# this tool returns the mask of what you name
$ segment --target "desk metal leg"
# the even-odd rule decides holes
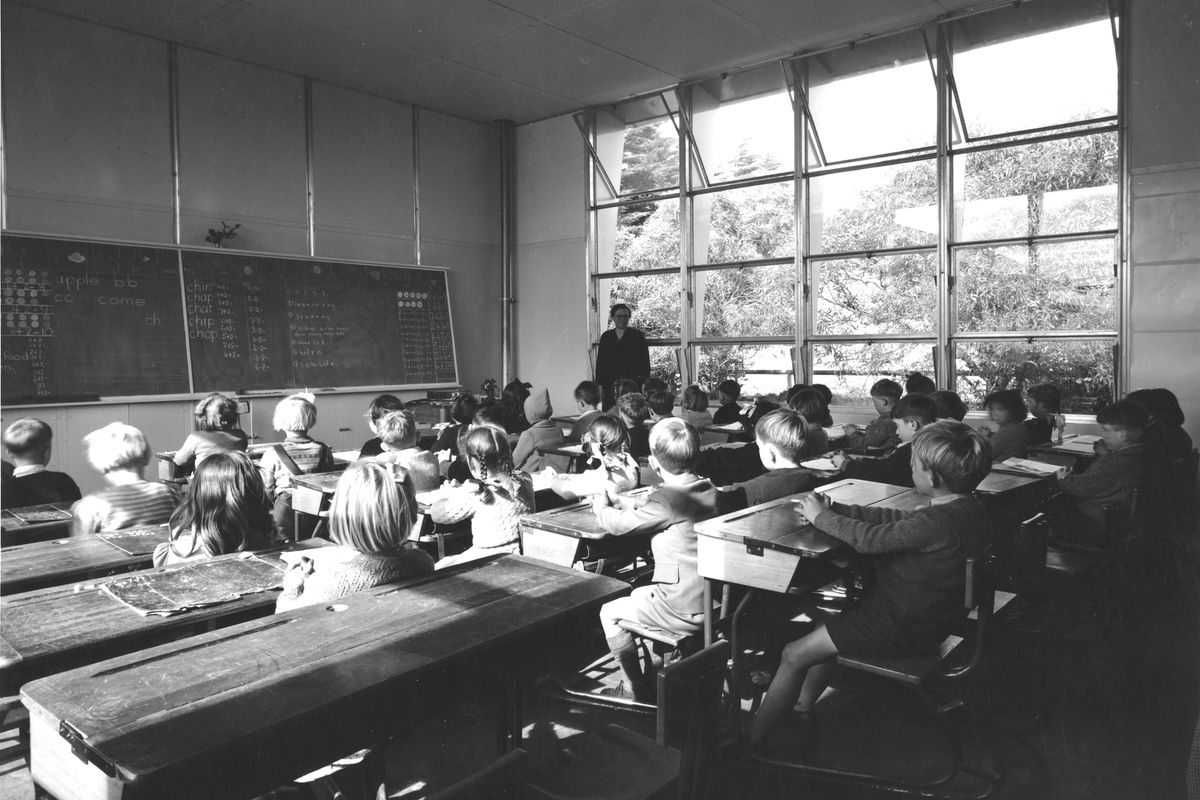
[[[704,630],[704,642],[706,648],[714,642],[713,617],[713,599],[712,580],[705,577],[703,588]]]
[[[523,732],[522,694],[519,674],[515,670],[500,678],[497,698],[498,704],[497,751],[500,756],[520,746]]]

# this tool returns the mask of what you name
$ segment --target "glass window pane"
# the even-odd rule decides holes
[[[1116,115],[1117,105],[1117,68],[1112,32],[1104,2],[1024,4],[1018,9],[1006,9],[957,21],[951,27],[954,75],[969,136],[976,137]]]
[[[714,346],[697,346],[698,382],[711,390],[724,379],[732,378],[742,385],[742,398],[768,397],[778,402],[794,382],[793,375],[792,349],[790,345],[730,345]]]
[[[795,297],[794,266],[789,264],[738,269],[697,271],[693,273],[696,328],[703,337],[792,336],[795,331]]]
[[[596,151],[607,175],[621,196],[678,187],[678,134],[663,97],[655,96],[595,111]],[[674,112],[674,96],[666,95],[667,100]]]
[[[791,171],[794,163],[793,125],[795,116],[782,69],[776,62],[767,66],[704,82],[692,87],[692,130],[710,183]]]
[[[787,181],[721,192],[696,195],[693,202],[694,253],[698,263],[725,263],[789,257],[795,254],[794,213],[794,181]]]
[[[1111,229],[1117,227],[1118,213],[1117,176],[1118,144],[1117,133],[1102,133],[960,155],[954,158],[954,180],[960,194],[955,207],[957,241],[982,240]]]
[[[908,374],[917,371],[933,377],[933,342],[883,342],[879,343],[813,343],[813,382],[828,385],[833,393],[833,404],[870,406],[870,387],[881,378],[890,378],[902,384]]]
[[[938,227],[936,166],[931,160],[811,177],[810,244],[812,253],[819,254],[931,245],[935,243]]]
[[[937,310],[936,257],[932,252],[900,255],[812,262],[815,332],[819,335],[846,335],[860,333],[922,333],[935,331]]]
[[[649,350],[650,354],[650,377],[659,378],[667,382],[670,387],[675,391],[680,384],[680,376],[679,363],[677,357],[678,348],[674,346],[651,346]]]
[[[675,274],[661,275],[632,275],[597,279],[597,294],[601,315],[606,318],[608,309],[614,304],[622,302],[631,306],[633,313],[630,325],[639,329],[650,339],[679,338],[681,315],[679,275]]]
[[[983,398],[990,392],[1002,389],[1015,389],[1022,391],[1037,383],[1052,383],[1062,391],[1062,409],[1064,413],[1093,414],[1113,399],[1113,339],[1091,341],[979,342],[961,342],[956,345],[956,390],[971,409],[980,409]]]
[[[1112,239],[1103,239],[1013,246],[960,249],[955,254],[958,329],[962,331],[1084,330],[1114,330],[1116,326],[1116,282],[1113,269],[1114,243]]]
[[[678,199],[629,204],[618,208],[607,208],[596,211],[599,257],[598,272],[645,270],[678,267],[680,256]]]
[[[832,162],[934,146],[936,142],[936,83],[920,32],[908,33],[862,43],[853,48],[842,48],[808,58],[809,106],[826,160]]]

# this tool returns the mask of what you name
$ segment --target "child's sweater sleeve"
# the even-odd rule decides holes
[[[276,466],[279,462],[277,457],[273,449],[267,449],[263,454],[259,464],[259,469],[262,476],[265,490],[268,498],[273,498],[275,493],[276,478],[275,473]]]
[[[72,535],[80,535],[92,533],[99,529],[99,518],[102,512],[102,501],[98,501],[92,496],[88,496],[75,503],[71,510],[73,515],[72,526]]]
[[[613,507],[604,507],[597,510],[597,519],[600,526],[613,535],[625,535],[654,533],[666,529],[671,523],[669,508],[652,494],[644,505],[634,509],[620,509]]]
[[[529,429],[522,432],[514,449],[512,455],[514,467],[519,470],[524,468],[525,463],[536,453],[536,444],[534,436]]]
[[[470,518],[475,514],[476,498],[469,490],[459,487],[450,490],[441,498],[436,501],[430,510],[430,516],[433,522],[441,524],[453,524]]]
[[[841,506],[842,514],[837,510],[827,509],[818,516],[814,523],[815,527],[845,542],[861,554],[879,554],[922,550],[942,544],[943,538],[934,525],[924,524],[921,512],[905,512],[893,509],[853,506]]]
[[[196,451],[197,437],[193,434],[189,434],[185,441],[176,453],[173,460],[176,465],[183,466],[187,465],[192,462]]]

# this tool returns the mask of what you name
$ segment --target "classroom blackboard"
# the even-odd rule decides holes
[[[4,404],[53,403],[89,399],[234,391],[457,385],[447,279],[445,270],[65,240],[26,236],[3,235],[3,315],[2,400]]]
[[[119,396],[187,393],[189,385],[178,252],[172,249],[7,236],[2,237],[2,300],[3,329],[0,392],[4,403],[65,401],[83,396]]]
[[[182,261],[195,392],[228,389],[243,391],[293,387],[386,386],[395,385],[452,384],[457,382],[445,271],[219,253],[183,251]]]

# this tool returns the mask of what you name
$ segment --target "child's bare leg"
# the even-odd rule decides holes
[[[810,712],[826,689],[831,681],[835,667],[835,663],[832,659],[810,666],[807,672],[796,708],[804,712]]]
[[[630,633],[619,627],[619,620],[634,617],[633,601],[631,597],[623,597],[605,604],[600,609],[600,620],[608,646],[625,676],[628,685],[638,699],[652,701],[653,698],[644,698],[643,673],[639,652],[635,641]]]
[[[830,661],[837,655],[837,649],[826,631],[826,626],[822,625],[801,639],[789,643],[784,649],[781,664],[764,697],[760,709],[747,728],[747,738],[752,746],[758,746],[770,731],[795,705],[806,687],[806,678],[811,667]],[[809,701],[815,702],[828,678],[828,671],[817,681],[822,684]]]

